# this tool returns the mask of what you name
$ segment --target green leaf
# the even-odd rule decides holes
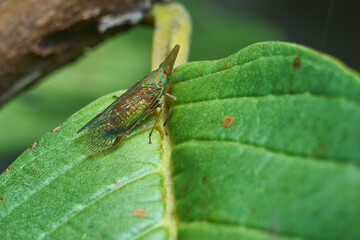
[[[111,102],[114,93],[99,99],[73,115],[57,131],[46,134],[33,149],[29,148],[0,177],[0,235],[5,239],[174,239],[176,232],[179,239],[360,239],[360,146],[360,76],[332,58],[299,45],[276,42],[268,42],[252,45],[227,58],[214,61],[195,62],[179,66],[173,74],[171,92],[178,100],[170,122],[172,147],[160,126],[152,137],[153,144],[148,145],[148,134],[154,121],[153,115],[132,132],[130,136],[111,150],[91,155],[84,142],[84,134],[75,134],[78,129]],[[171,154],[173,174],[168,166]],[[174,181],[168,181],[172,173]]]
[[[167,238],[167,222],[162,218],[165,212],[164,195],[163,169],[159,166],[161,158],[161,138],[157,131],[153,135],[152,140],[153,144],[148,144],[149,129],[153,123],[153,119],[148,119],[126,139],[114,148],[108,151],[92,155],[85,142],[85,135],[76,133],[85,123],[113,101],[113,95],[120,95],[124,92],[117,92],[104,97],[89,105],[75,114],[62,124],[61,128],[44,136],[33,149],[29,148],[11,165],[9,170],[1,175],[0,188],[1,199],[0,206],[0,232],[3,239],[29,239],[65,239],[79,239],[83,238],[92,239],[133,239],[143,237],[148,237],[154,239]]]
[[[297,237],[315,239],[360,239],[360,145],[360,79],[358,74],[350,70],[336,60],[323,54],[295,44],[275,42],[267,42],[250,46],[227,58],[216,61],[190,63],[178,67],[172,79],[175,84],[172,92],[179,100],[174,110],[170,124],[174,148],[172,152],[174,167],[176,203],[179,220],[179,239],[226,239],[256,239]]]

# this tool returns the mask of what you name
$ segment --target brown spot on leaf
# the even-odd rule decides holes
[[[31,169],[32,174],[36,173],[35,172],[35,169]]]
[[[186,186],[184,189],[184,193],[186,193],[188,191],[188,187]]]
[[[325,151],[327,147],[326,143],[321,143],[320,145],[319,143],[318,149],[320,152],[324,152]]]
[[[327,144],[325,143],[320,143],[317,148],[312,155],[313,160],[315,160],[321,157],[321,155],[325,152],[327,148]]]
[[[207,176],[206,175],[202,177],[202,182],[205,183],[207,179]]]
[[[327,144],[325,143],[320,143],[316,149],[315,148],[314,152],[311,157],[312,157],[313,160],[315,160],[321,157],[321,155],[325,152],[327,148]]]
[[[201,73],[199,72],[196,74],[199,76],[201,76]]]
[[[232,67],[232,66],[231,62],[227,62],[225,66],[224,70],[226,70]]]
[[[228,128],[232,125],[234,120],[235,120],[235,117],[233,116],[226,116],[222,119],[222,123],[224,127]]]
[[[140,208],[136,208],[134,211],[134,215],[141,218],[145,217],[147,213],[146,210]]]
[[[316,154],[314,154],[310,157],[312,157],[312,160],[316,160],[320,157]]]
[[[51,133],[52,133],[58,130],[62,127],[62,124],[60,123],[61,124],[52,130],[51,129]]]
[[[8,167],[3,171],[5,172],[9,172],[10,171],[10,167]]]
[[[35,141],[30,147],[31,150],[33,150],[38,143],[40,141]]]
[[[180,166],[183,170],[184,166],[182,163]]]
[[[0,201],[3,201],[5,199],[2,197],[0,197]]]
[[[300,57],[296,57],[293,62],[293,65],[295,69],[299,69],[301,65],[301,62]]]

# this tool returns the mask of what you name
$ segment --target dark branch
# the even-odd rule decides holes
[[[139,23],[146,17],[153,3],[162,1],[160,0],[91,0],[77,0],[67,1],[51,0],[39,2],[38,0],[24,0],[20,1],[4,0],[0,2],[0,105],[22,90],[49,73],[82,55],[84,47],[94,46],[109,36],[127,29],[132,25]]]

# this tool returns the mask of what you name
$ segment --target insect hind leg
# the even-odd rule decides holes
[[[166,135],[168,135],[167,128],[166,130],[166,125],[172,112],[172,111],[177,100],[178,99],[174,96],[170,94],[166,93],[164,95],[169,98],[173,99],[173,103],[169,111],[165,120],[163,124],[165,131]]]
[[[157,109],[155,108],[160,107],[160,111],[154,124],[149,134],[149,144],[151,144],[151,136],[154,129],[160,117],[161,113],[163,110],[163,104],[161,100],[159,100],[157,104],[153,105],[155,106],[154,109]]]

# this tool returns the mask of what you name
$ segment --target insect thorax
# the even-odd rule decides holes
[[[168,83],[168,78],[166,74],[165,73],[163,68],[158,68],[146,76],[143,81],[142,86],[144,87],[148,85],[166,87]]]

